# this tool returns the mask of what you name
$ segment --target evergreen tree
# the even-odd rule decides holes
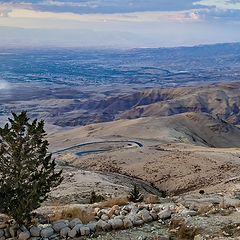
[[[55,169],[56,163],[47,152],[49,143],[45,138],[44,121],[38,121],[36,118],[31,124],[27,116],[26,111],[22,111],[19,115],[12,113],[13,119],[9,118],[10,125],[8,122],[3,128],[0,128],[0,212],[8,215],[14,218],[19,225],[25,224],[29,224],[31,220],[31,212],[39,207],[43,201],[45,201],[50,190],[60,184],[62,180],[62,171],[56,172]]]
[[[134,203],[139,202],[143,201],[144,197],[143,196],[140,192],[139,189],[135,183],[134,187],[130,192],[128,197],[129,201],[136,202]]]

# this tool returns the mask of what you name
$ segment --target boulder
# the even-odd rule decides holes
[[[171,218],[171,211],[170,211],[166,209],[167,210],[160,211],[158,215],[158,218],[164,220]]]
[[[40,228],[39,228],[35,226],[31,227],[30,230],[31,236],[35,237],[39,237],[40,235],[40,230],[41,232]]]
[[[60,235],[61,236],[65,238],[69,235],[67,234],[72,230],[68,227],[66,227],[62,229],[61,228]]]
[[[101,216],[101,219],[104,221],[110,220],[109,219],[108,215],[104,214]]]
[[[82,222],[79,218],[75,218],[69,222],[69,227],[72,229],[73,228],[78,224],[82,224]]]
[[[18,237],[19,240],[26,240],[30,238],[31,236],[30,232],[28,231],[23,231],[25,232],[21,232]]]
[[[182,215],[187,216],[196,216],[197,214],[197,212],[193,210],[185,209],[181,212]]]
[[[89,223],[85,226],[89,227],[89,228],[91,232],[95,232],[96,230],[96,223],[90,223],[92,222]]]
[[[78,224],[72,229],[75,230],[77,233],[80,232],[80,228],[84,226],[83,224]]]
[[[133,226],[133,224],[129,218],[124,218],[123,220],[123,224],[124,228],[132,228]]]
[[[0,237],[3,237],[4,235],[4,230],[0,229]]]
[[[99,220],[96,225],[96,228],[100,230],[107,231],[111,229],[111,224],[102,220]]]
[[[114,230],[117,229],[121,229],[123,226],[123,222],[120,218],[117,218],[109,220],[110,225],[111,225]]]
[[[45,238],[49,238],[52,234],[53,236],[54,231],[53,228],[49,227],[46,228],[41,230],[41,234],[40,232],[41,237]]]
[[[53,222],[52,226],[54,230],[54,231],[59,232],[60,232],[61,229],[67,227],[66,221],[64,220],[59,220],[55,222]]]
[[[134,214],[129,214],[128,216],[129,220],[133,223],[134,226],[139,226],[143,224],[145,222],[143,220],[136,215]]]
[[[158,216],[156,212],[152,210],[151,209],[150,214],[153,219],[153,220],[157,220],[158,218]]]
[[[90,234],[90,228],[86,226],[82,226],[80,229],[80,232],[82,236],[86,236]]]
[[[145,209],[144,209],[140,211],[139,211],[137,215],[137,216],[141,217],[144,222],[146,223],[147,222],[151,222],[153,220],[152,216],[151,216],[149,211]]]
[[[71,238],[75,238],[77,235],[77,231],[74,229],[73,229],[68,232],[68,236]]]

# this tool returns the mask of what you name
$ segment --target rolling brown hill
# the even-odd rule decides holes
[[[200,87],[187,87],[179,88],[157,89],[153,89],[117,97],[112,97],[96,102],[87,101],[81,104],[81,108],[85,109],[88,113],[74,115],[74,117],[70,117],[66,120],[73,125],[86,125],[92,123],[105,122],[120,119],[133,119],[143,117],[150,117],[169,116],[181,113],[192,112],[203,112],[215,115],[230,123],[236,124],[240,124],[240,82],[235,82],[233,83]],[[64,123],[60,120],[55,123],[58,125],[64,125]]]

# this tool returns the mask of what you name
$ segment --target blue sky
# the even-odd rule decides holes
[[[161,47],[170,46],[193,45],[223,42],[233,42],[240,41],[240,0],[67,0],[19,0],[12,1],[0,0],[0,46],[32,46],[40,45],[51,46],[86,46],[109,47]]]

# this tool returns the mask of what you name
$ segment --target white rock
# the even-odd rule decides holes
[[[160,212],[159,213],[158,215],[159,219],[165,220],[171,218],[171,211],[170,211],[166,209],[167,210],[164,210]]]
[[[23,231],[25,232],[21,232],[18,237],[19,240],[26,240],[30,238],[31,236],[30,232],[28,231]]]
[[[133,224],[129,218],[124,218],[123,221],[124,228],[132,228],[133,226]]]
[[[109,219],[108,215],[104,214],[101,216],[101,219],[104,221],[110,220]]]
[[[77,235],[77,231],[73,229],[68,232],[68,236],[71,238],[75,238]]]
[[[61,220],[57,221],[52,224],[52,229],[53,227],[54,231],[58,232],[63,228],[67,227],[67,225],[65,221],[64,220]]]
[[[118,218],[119,219],[113,219],[109,220],[109,222],[113,229],[121,229],[123,226],[123,221],[122,220]]]
[[[39,228],[35,226],[31,227],[30,230],[31,236],[35,237],[39,237],[40,235],[40,230],[41,232],[40,228]]]
[[[69,224],[70,229],[71,228],[73,228],[78,224],[82,224],[82,221],[78,218],[74,218],[76,219],[71,220]]]
[[[41,230],[41,236],[44,238],[49,238],[52,234],[53,236],[54,231],[51,227],[47,227],[47,228]]]
[[[61,229],[60,234],[60,236],[64,237],[64,238],[68,236],[68,233],[72,230],[68,227],[64,227],[66,228]]]
[[[137,216],[141,217],[144,222],[146,223],[147,222],[151,222],[153,220],[152,216],[151,216],[149,211],[145,209],[144,209],[140,211],[139,211],[137,215]]]
[[[91,234],[90,233],[90,228],[86,226],[84,226],[80,228],[81,235],[84,236]]]

